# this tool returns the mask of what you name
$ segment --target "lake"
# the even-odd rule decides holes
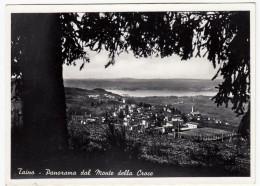
[[[212,81],[203,79],[204,80],[194,79],[65,79],[63,84],[67,87],[81,88],[91,90],[97,88],[101,88],[119,95],[123,96],[127,95],[133,97],[145,97],[150,96],[148,97],[157,96],[176,96],[180,97],[185,96],[200,96],[198,95],[207,96],[212,96],[216,95],[217,91],[216,87],[222,82],[219,80]]]
[[[192,91],[168,90],[113,90],[105,89],[108,91],[122,96],[139,97],[151,97],[156,96],[160,97],[173,96],[181,97],[188,96],[208,96],[212,97],[216,95],[218,93],[215,91]]]

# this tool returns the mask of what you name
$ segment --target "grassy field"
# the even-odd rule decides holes
[[[211,128],[197,128],[195,129],[194,129],[187,131],[180,132],[181,134],[182,135],[194,137],[195,136],[201,136],[199,135],[206,136],[210,136],[223,135],[221,134],[225,135],[230,134],[230,132],[223,130]]]

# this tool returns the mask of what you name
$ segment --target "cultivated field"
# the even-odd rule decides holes
[[[222,140],[228,139],[231,141],[233,137],[237,135],[236,133],[224,130],[219,129],[209,128],[205,127],[207,128],[198,128],[186,131],[183,131],[178,134],[179,137],[184,138],[190,138],[194,140],[207,141],[211,141]]]
[[[224,130],[209,128],[198,128],[194,129],[186,131],[181,132],[180,131],[181,135],[194,137],[195,136],[213,136],[220,135],[224,134],[222,135],[232,134],[229,132]]]

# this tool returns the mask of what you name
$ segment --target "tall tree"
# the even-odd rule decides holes
[[[26,158],[38,160],[41,156],[50,156],[57,151],[67,148],[67,140],[66,111],[64,89],[62,73],[62,63],[72,64],[75,59],[82,57],[86,62],[88,59],[84,57],[85,53],[77,40],[77,32],[71,23],[77,21],[77,14],[12,14],[11,27],[11,54],[12,64],[11,73],[14,78],[13,82],[14,99],[21,98],[23,105],[23,128],[22,132],[23,138],[12,142],[13,143],[18,143],[19,148],[25,151]]]
[[[21,78],[14,81],[21,88],[20,90],[16,88],[16,90],[20,92],[23,105],[23,133],[24,137],[19,145],[26,153],[27,159],[35,159],[40,154],[48,156],[48,154],[66,146],[66,124],[65,101],[62,74],[62,55],[61,40],[60,36],[61,32],[61,25],[59,24],[59,15],[55,14],[22,14],[16,15],[12,14],[12,75],[16,74],[18,70],[13,68],[19,68],[19,74]],[[19,53],[22,55],[15,55]]]

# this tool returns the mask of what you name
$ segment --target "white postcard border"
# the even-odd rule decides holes
[[[255,164],[256,142],[255,138],[256,120],[256,65],[255,58],[256,60],[256,47],[255,38],[256,22],[255,18],[256,13],[255,8],[255,3],[237,3],[215,4],[169,4],[105,4],[99,5],[95,4],[83,5],[10,5],[6,6],[6,65],[6,110],[5,108],[6,116],[6,185],[32,185],[36,184],[41,185],[83,185],[81,184],[93,185],[102,184],[100,185],[123,184],[131,185],[142,184],[199,184],[197,183],[203,184],[216,183],[220,184],[224,183],[229,184],[249,184],[255,182]],[[180,177],[168,178],[84,178],[62,179],[10,179],[10,155],[11,119],[10,115],[11,105],[11,78],[11,65],[10,61],[11,51],[11,23],[11,13],[16,13],[59,12],[103,12],[116,11],[120,12],[139,11],[205,11],[229,11],[250,10],[250,32],[251,64],[251,133],[251,177],[213,177],[209,178],[195,177],[186,177],[178,178]]]

